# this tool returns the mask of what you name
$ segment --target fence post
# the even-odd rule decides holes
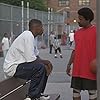
[[[22,33],[24,30],[24,1],[21,1],[22,7]]]
[[[12,13],[13,7],[11,5],[11,41],[13,38],[13,14]]]
[[[49,40],[50,28],[50,8],[48,8],[48,48],[49,46]]]
[[[29,28],[29,2],[27,2],[27,31]]]

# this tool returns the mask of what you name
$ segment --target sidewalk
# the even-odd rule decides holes
[[[72,89],[70,87],[70,83],[48,83],[46,88],[45,93],[49,94],[53,94],[54,93],[55,94],[56,93],[60,94],[60,100],[72,100]],[[82,100],[89,100],[87,91],[82,92],[84,91],[82,91],[81,95],[82,93]]]

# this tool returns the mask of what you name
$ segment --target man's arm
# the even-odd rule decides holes
[[[67,67],[66,71],[69,76],[70,76],[71,64],[73,63],[75,52],[75,50],[73,50],[71,54],[71,56],[67,65]]]

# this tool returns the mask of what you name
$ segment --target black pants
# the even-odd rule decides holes
[[[50,44],[50,53],[49,51],[50,55],[52,52],[53,44]]]
[[[73,41],[70,41],[69,45],[72,46]]]
[[[61,52],[61,48],[59,46],[56,50],[55,48],[55,53],[56,55],[58,50],[60,54]]]
[[[31,80],[30,87],[29,86],[28,96],[31,98],[39,98],[41,93],[43,93],[47,82],[48,77],[46,75],[46,70],[44,64],[38,63],[31,62],[27,63],[23,63],[18,65],[16,72],[14,76],[15,77],[24,79],[29,80]]]

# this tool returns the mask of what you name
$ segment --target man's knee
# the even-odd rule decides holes
[[[73,89],[73,98],[80,98],[81,95],[80,94],[81,91],[77,89]]]
[[[43,73],[46,72],[45,65],[41,63],[39,64],[38,64],[37,68],[39,72],[39,73]]]
[[[52,71],[53,67],[51,63],[48,63],[48,65],[45,65],[46,70],[47,74],[48,77]]]
[[[90,90],[88,91],[89,93],[89,100],[97,100],[97,90]]]

